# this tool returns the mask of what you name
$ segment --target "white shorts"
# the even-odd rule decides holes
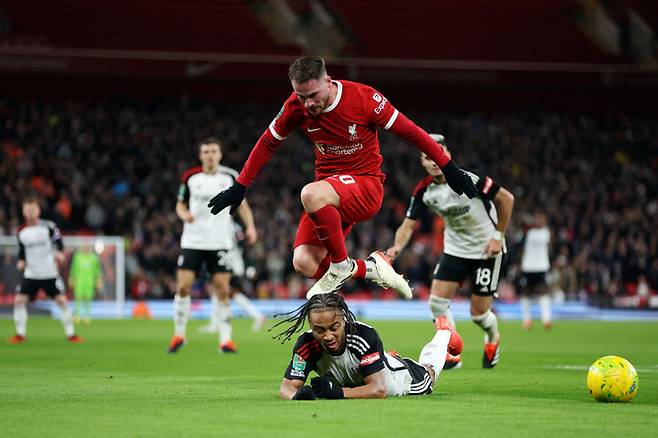
[[[403,358],[385,353],[385,368],[387,392],[387,396],[420,395],[431,394],[433,387],[433,383],[429,371],[422,365],[409,358]]]

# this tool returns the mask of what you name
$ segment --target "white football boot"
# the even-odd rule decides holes
[[[357,270],[357,264],[352,260],[350,260],[351,265],[351,269],[342,270],[332,269],[332,264],[325,274],[309,289],[305,297],[308,299],[315,295],[325,293],[333,293],[338,291],[343,285]]]
[[[392,266],[387,256],[383,253],[379,251],[375,251],[369,255],[368,260],[375,262],[375,271],[377,278],[369,280],[386,289],[393,289],[404,299],[412,299],[412,289],[402,275],[397,273]]]

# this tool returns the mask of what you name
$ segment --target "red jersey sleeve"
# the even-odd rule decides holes
[[[363,106],[365,112],[368,116],[369,123],[375,126],[388,130],[393,124],[399,113],[383,94],[368,86],[364,86],[361,90]]]
[[[281,141],[285,139],[292,131],[301,125],[304,113],[304,110],[299,100],[293,92],[284,103],[281,109],[268,128],[274,138]]]
[[[438,144],[433,140],[427,132],[420,128],[403,114],[397,112],[396,109],[395,115],[389,127],[393,133],[413,144],[424,153],[438,165],[443,168],[451,159],[450,155]]]
[[[245,186],[249,186],[253,181],[264,165],[269,161],[284,139],[296,128],[301,124],[303,116],[303,109],[296,95],[292,94],[284,103],[281,109],[268,128],[261,136],[252,150],[236,181]]]

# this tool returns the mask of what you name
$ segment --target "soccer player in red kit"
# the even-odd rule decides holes
[[[288,69],[293,91],[275,118],[259,139],[234,184],[211,199],[208,205],[214,215],[230,205],[232,214],[244,198],[247,188],[283,141],[293,130],[299,128],[315,144],[316,168],[316,180],[303,187],[300,197],[305,211],[301,217],[294,245],[293,264],[298,272],[308,277],[319,279],[307,294],[307,298],[319,293],[334,293],[350,278],[364,278],[386,288],[392,288],[405,298],[412,298],[411,290],[404,278],[393,270],[387,257],[381,252],[375,251],[365,260],[353,260],[348,257],[344,239],[355,223],[368,220],[378,212],[382,204],[384,175],[381,169],[382,162],[377,131],[378,127],[391,131],[414,145],[440,166],[448,184],[454,191],[472,198],[478,194],[472,181],[460,168],[451,161],[450,157],[430,136],[401,113],[381,93],[370,87],[356,82],[333,80],[326,72],[324,60],[318,57],[305,56],[297,59]]]

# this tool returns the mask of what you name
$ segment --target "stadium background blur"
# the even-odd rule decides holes
[[[658,292],[658,87],[656,37],[658,9],[654,2],[635,0],[601,1],[564,0],[527,2],[504,0],[492,9],[484,1],[417,1],[412,8],[398,3],[337,0],[184,2],[143,0],[119,7],[113,2],[9,0],[0,4],[0,235],[14,235],[21,222],[20,201],[31,190],[43,197],[43,217],[55,220],[65,235],[100,234],[125,236],[128,295],[133,298],[171,298],[175,289],[174,273],[182,224],[173,211],[182,170],[197,164],[197,140],[216,135],[224,142],[224,165],[240,169],[252,147],[290,92],[286,66],[302,52],[325,55],[331,77],[365,82],[381,91],[401,110],[429,132],[442,132],[461,166],[488,174],[513,192],[517,200],[508,238],[511,257],[501,298],[513,301],[521,237],[535,207],[545,208],[551,221],[555,288],[563,290],[565,298],[602,306],[648,307]],[[290,137],[248,192],[261,240],[245,254],[253,272],[245,292],[259,298],[300,297],[306,286],[291,266],[292,243],[301,206],[297,195],[304,184],[313,180],[313,153],[308,141],[298,133]],[[394,230],[402,220],[412,188],[423,174],[416,149],[385,133],[381,136],[387,182],[383,210],[369,223],[358,226],[347,240],[351,255],[361,257],[391,244]],[[441,221],[427,216],[397,266],[415,285],[420,299],[426,297],[433,266],[441,252]],[[390,294],[353,282],[344,291],[354,297],[392,298]],[[10,304],[12,292],[6,285],[13,269],[3,256],[0,303]]]

